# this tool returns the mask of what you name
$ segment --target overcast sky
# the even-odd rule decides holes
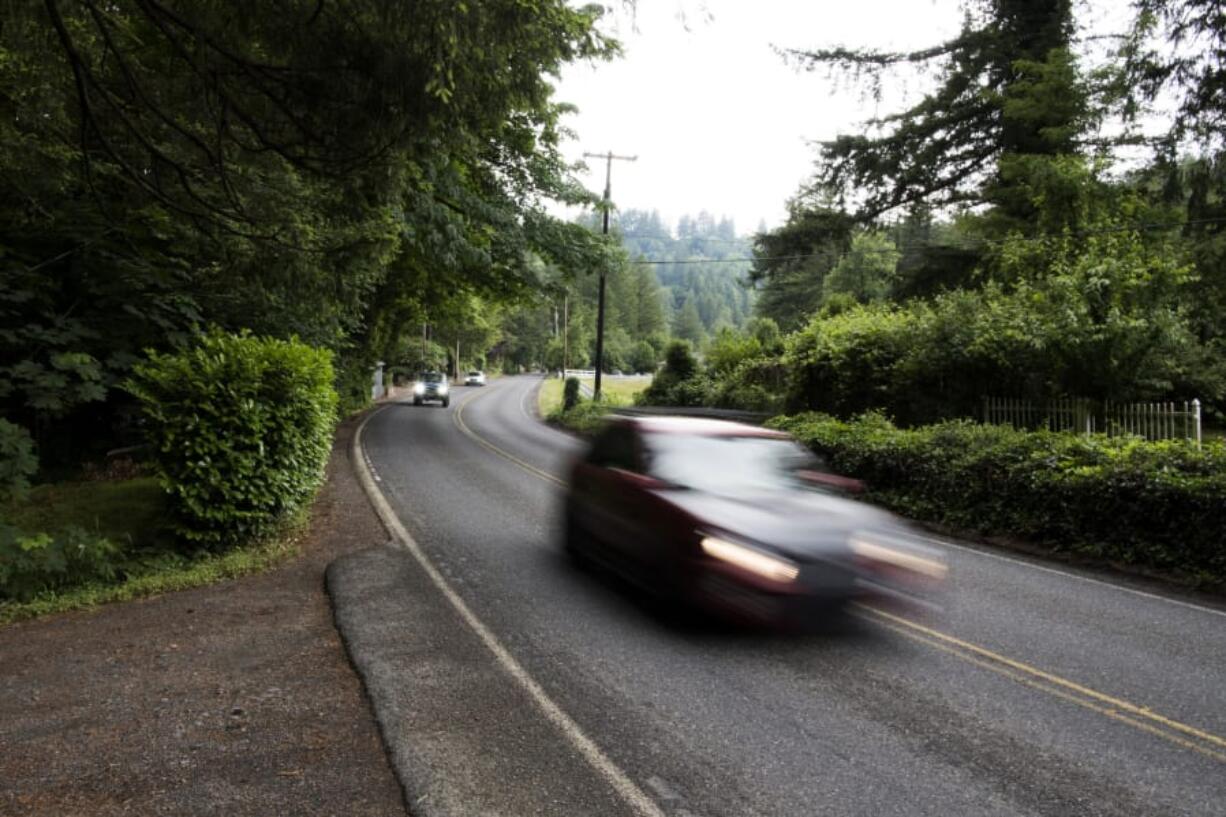
[[[565,70],[555,97],[581,109],[567,121],[579,138],[563,147],[567,159],[578,160],[585,151],[639,156],[635,163],[613,163],[613,200],[620,209],[656,209],[673,226],[680,215],[704,210],[734,219],[739,234],[754,232],[761,221],[773,228],[784,221],[786,201],[811,172],[816,151],[811,143],[855,130],[867,118],[894,110],[901,98],[912,99],[926,85],[912,77],[906,89],[889,87],[879,109],[854,86],[837,87],[823,72],[805,73],[788,66],[772,47],[809,49],[836,44],[902,50],[931,45],[957,33],[963,16],[956,0],[638,0],[632,23],[629,9],[615,14],[602,25],[622,42],[626,56],[611,63],[572,65]],[[582,178],[590,189],[603,190],[605,162],[589,159],[590,173]],[[1096,0],[1098,4],[1119,5],[1126,0]],[[1096,20],[1112,14],[1099,11]]]

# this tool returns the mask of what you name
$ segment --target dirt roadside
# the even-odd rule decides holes
[[[348,454],[355,423],[349,420],[337,433],[326,485],[313,510],[312,526],[298,558],[265,574],[135,602],[0,627],[0,815],[406,815],[401,791],[388,764],[370,708],[336,631],[322,576],[335,557],[386,541],[386,535],[353,474]]]

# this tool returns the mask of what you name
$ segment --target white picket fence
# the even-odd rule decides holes
[[[1200,401],[1136,403],[1100,403],[1082,398],[1062,398],[1039,403],[1022,399],[1010,398],[983,397],[983,422],[991,424],[1006,424],[1017,428],[1044,429],[1090,434],[1100,432],[1112,435],[1135,435],[1151,440],[1174,439],[1193,439],[1199,448],[1202,438]]]
[[[983,397],[983,422],[990,424],[1010,425],[1016,428],[1035,429],[1043,428],[1054,431],[1072,431],[1093,434],[1097,429],[1097,420],[1090,400],[1075,398],[1066,398],[1037,403],[1028,400],[1012,398]]]
[[[1103,408],[1109,433],[1134,435],[1153,440],[1164,439],[1192,439],[1200,447],[1202,441],[1201,406],[1199,398],[1191,401],[1173,402],[1117,404],[1107,402]]]

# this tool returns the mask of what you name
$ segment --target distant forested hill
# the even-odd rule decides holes
[[[632,259],[659,262],[650,265],[667,294],[666,302],[673,334],[700,345],[722,325],[740,327],[751,317],[753,292],[743,285],[750,266],[751,244],[750,237],[738,237],[733,220],[726,218],[718,219],[704,211],[695,216],[684,215],[679,220],[675,231],[662,221],[657,211],[626,210],[618,215],[617,228]]]

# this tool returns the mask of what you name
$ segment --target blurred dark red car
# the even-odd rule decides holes
[[[783,432],[719,420],[655,416],[614,418],[574,465],[565,499],[565,546],[578,560],[598,562],[651,590],[736,619],[787,627],[810,625],[849,601],[870,599],[909,603],[930,601],[947,575],[942,554],[917,542],[900,518],[847,496],[863,485],[829,472],[822,461]]]

